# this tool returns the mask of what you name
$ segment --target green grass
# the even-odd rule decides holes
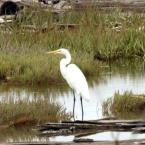
[[[0,54],[0,60],[1,64],[0,67],[0,76],[1,80],[3,80],[9,83],[22,84],[28,84],[32,85],[37,84],[43,84],[58,83],[63,82],[62,76],[60,75],[59,64],[60,58],[54,58],[54,56],[49,56],[46,54],[39,54],[31,53],[26,55],[22,54],[17,55],[15,54]],[[97,63],[95,63],[91,60],[84,60],[82,56],[82,59],[81,56],[78,60],[76,59],[75,61],[88,77],[93,75],[97,74]],[[90,70],[93,68],[93,69],[91,72]]]
[[[48,100],[50,99],[46,99],[38,98],[30,100],[31,99],[22,99],[18,98],[14,100],[9,97],[8,98],[4,98],[0,103],[0,117],[1,115],[0,122],[0,129],[4,126],[8,127],[15,126],[23,125],[28,124],[36,124],[43,123],[48,121],[51,122],[51,121],[56,122],[63,120],[69,120],[71,119],[71,115],[68,113],[66,113],[66,110],[61,106],[56,103],[53,103]]]
[[[79,28],[71,30],[67,28],[63,31],[58,29],[53,22],[51,12],[45,12],[39,9],[31,10],[25,9],[25,11],[21,12],[14,23],[10,24],[6,24],[5,28],[7,28],[7,33],[3,33],[1,29],[0,34],[0,79],[9,82],[23,84],[42,84],[52,82],[62,82],[62,78],[60,76],[59,67],[59,63],[60,57],[49,56],[44,53],[47,51],[57,49],[61,47],[68,48],[72,54],[73,62],[80,66],[83,71],[87,77],[101,73],[100,65],[103,63],[97,60],[108,61],[123,58],[144,58],[145,44],[145,29],[139,31],[139,27],[144,26],[145,22],[145,14],[139,13],[122,13],[118,10],[108,13],[101,12],[94,9],[79,12],[73,11],[66,14],[60,15],[60,23],[78,24]],[[34,32],[32,29],[28,30],[23,28],[24,25],[33,25],[38,29]],[[118,31],[111,28],[118,24],[121,24],[122,28]],[[47,27],[46,32],[42,31],[43,27]]]
[[[134,94],[130,92],[126,92],[123,94],[115,93],[114,97],[112,97],[106,100],[103,104],[103,109],[104,115],[109,116],[114,116],[118,118],[125,119],[130,119],[139,118],[143,119],[145,118],[144,114],[145,110],[145,96],[143,95],[134,95]]]

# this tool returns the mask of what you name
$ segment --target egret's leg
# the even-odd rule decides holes
[[[82,95],[80,98],[82,110],[82,122],[83,120],[84,113],[83,106]]]
[[[75,111],[75,103],[76,99],[75,98],[75,93],[73,89],[74,102],[73,107],[73,116],[75,121],[75,113],[74,115]]]

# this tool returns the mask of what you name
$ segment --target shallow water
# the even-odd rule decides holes
[[[113,132],[108,131],[108,132],[97,133],[97,134],[86,136],[81,138],[93,139],[95,141],[114,141],[118,140],[121,141],[125,140],[138,139],[143,139],[145,138],[145,134],[133,134],[130,132],[119,132],[111,131]],[[61,142],[69,142],[73,140],[74,138],[74,136],[70,135],[72,136],[64,136],[50,137],[49,139],[50,141]]]
[[[83,99],[84,111],[84,119],[87,120],[98,119],[104,117],[102,113],[102,103],[108,98],[114,95],[114,93],[120,91],[118,92],[123,93],[126,91],[132,91],[132,92],[137,94],[141,94],[145,93],[145,77],[144,62],[140,61],[134,62],[121,62],[123,61],[110,65],[105,66],[101,77],[99,78],[96,77],[89,81],[89,86],[90,96],[91,98],[89,102],[84,100]],[[33,99],[39,97],[45,98],[49,98],[52,102],[57,102],[61,104],[66,110],[68,112],[72,112],[73,98],[72,91],[65,85],[66,86],[60,85],[56,85],[58,86],[44,87],[35,87],[31,88],[23,87],[25,88],[19,87],[5,87],[1,86],[0,89],[0,98],[1,100],[6,97],[9,98],[13,98],[16,100],[20,98],[25,99]],[[139,135],[135,134],[135,135],[129,132],[102,132],[104,133],[99,133],[94,135],[88,136],[88,138],[92,138],[95,140],[115,140],[116,137],[121,140],[124,139],[130,139],[145,138],[145,134]],[[81,119],[81,111],[80,100],[79,96],[77,96],[75,112],[75,115],[76,119]],[[62,137],[54,137],[50,138],[50,140],[57,141],[65,141],[63,140],[69,141],[73,139],[73,136],[64,137],[60,136]],[[38,140],[41,138],[33,137],[33,134],[32,136],[33,140]],[[1,137],[1,133],[0,131],[0,135]],[[12,136],[11,139],[13,138]]]

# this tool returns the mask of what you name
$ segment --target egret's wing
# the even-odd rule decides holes
[[[74,64],[71,64],[67,66],[67,71],[66,75],[67,74],[65,79],[66,79],[71,88],[75,90],[78,94],[87,99],[89,99],[89,96],[88,85],[85,77],[81,70]]]

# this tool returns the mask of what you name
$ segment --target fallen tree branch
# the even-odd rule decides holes
[[[85,135],[97,133],[105,131],[130,131],[135,132],[140,131],[145,132],[145,121],[143,120],[97,120],[95,121],[65,121],[58,123],[46,123],[38,126],[38,131],[39,131],[41,135],[51,136],[62,135],[67,135],[69,134],[79,136],[85,136]]]

